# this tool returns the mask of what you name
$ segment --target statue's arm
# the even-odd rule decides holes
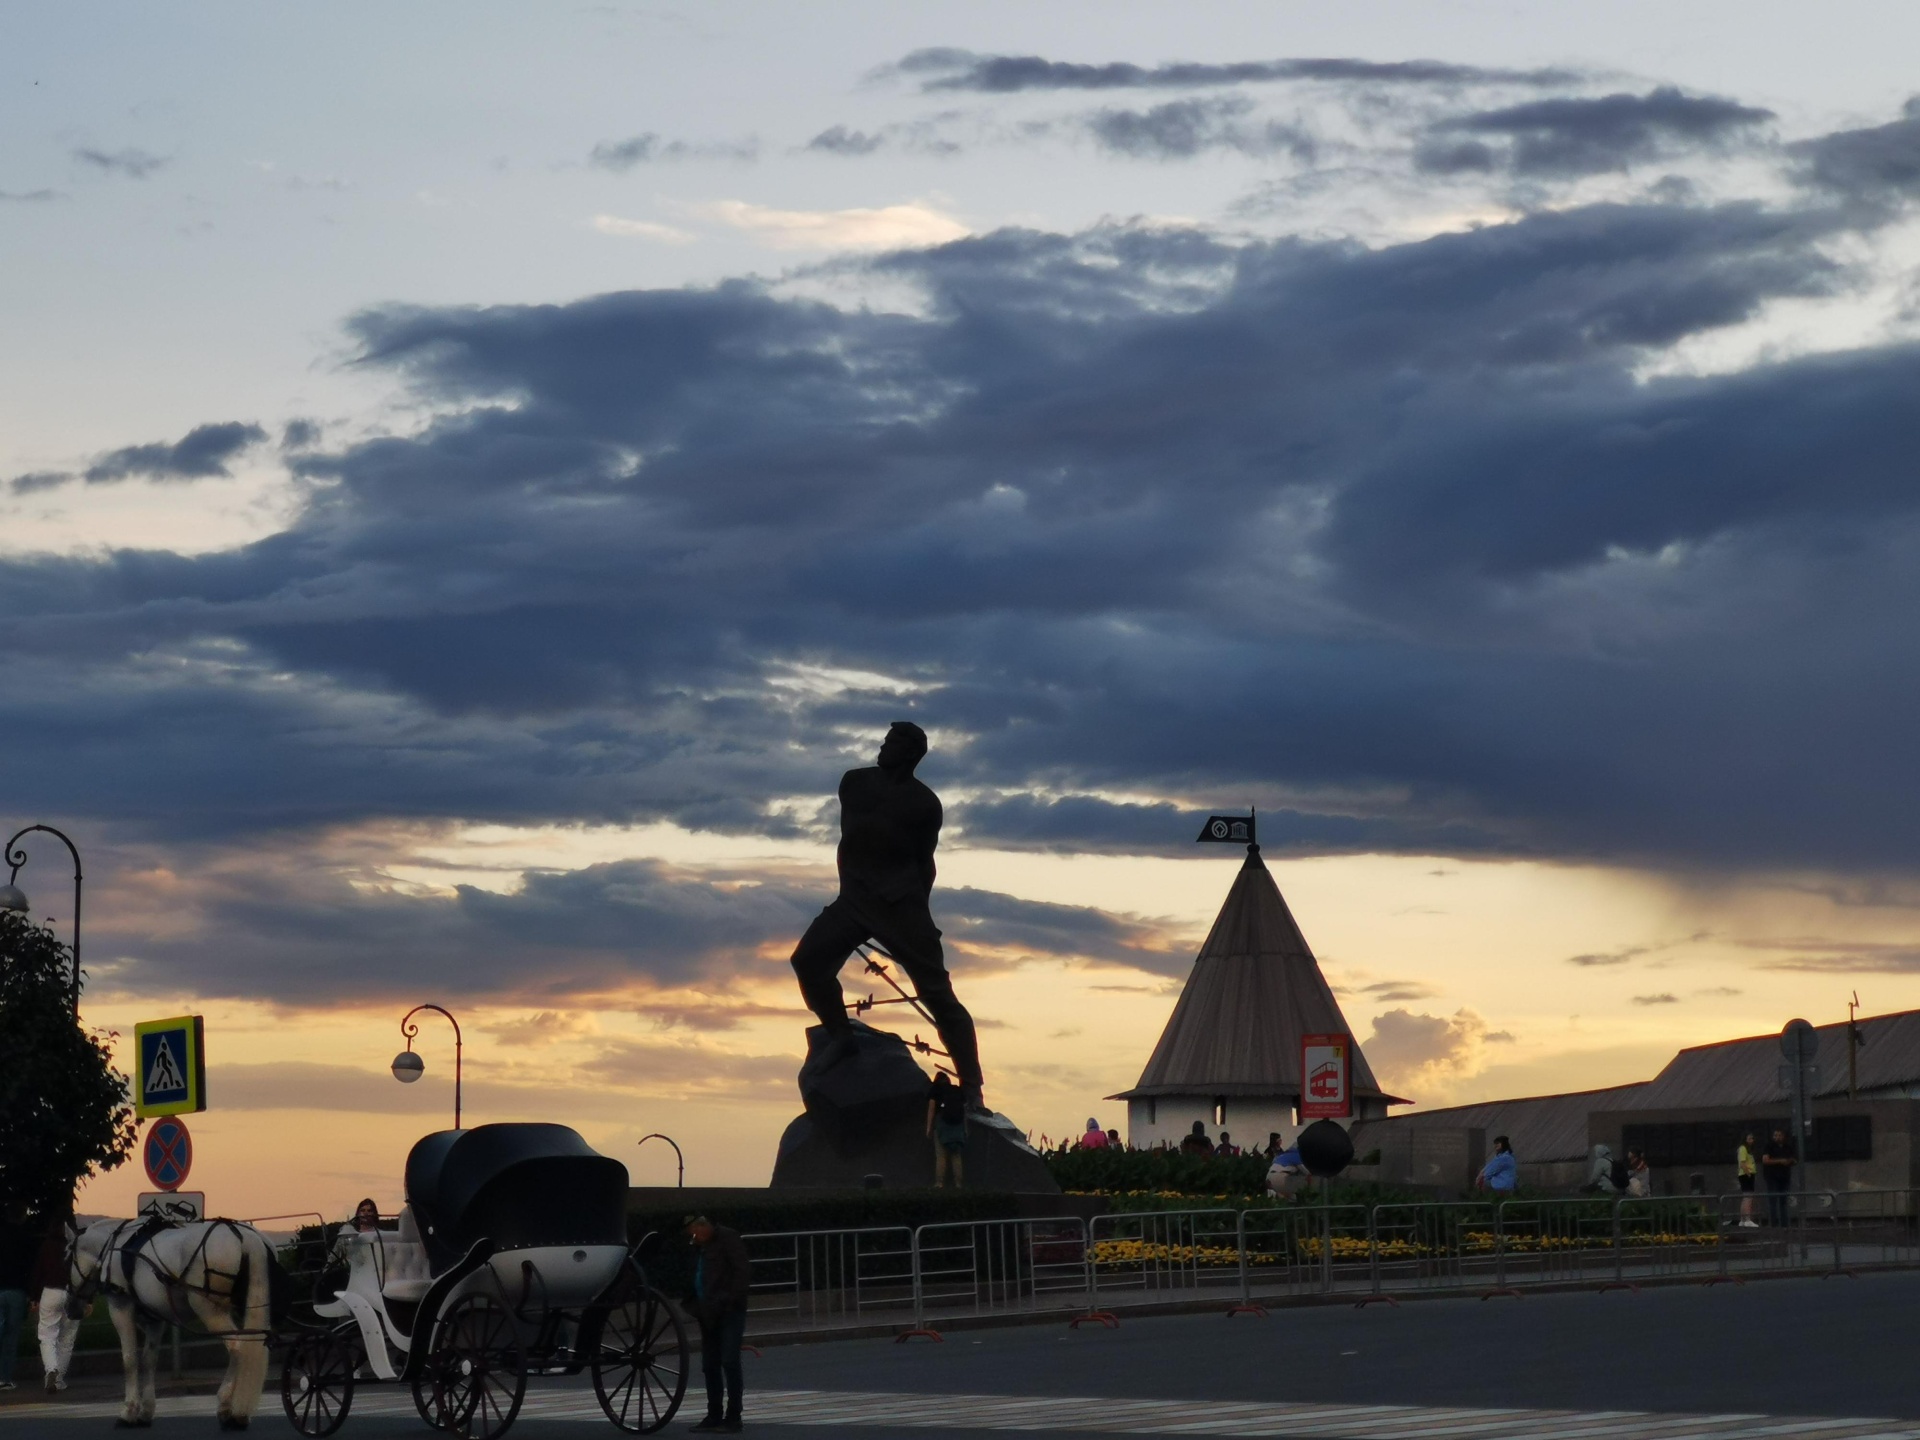
[[[937,868],[935,857],[939,836],[944,820],[944,810],[937,796],[929,789],[927,793],[930,806],[931,821],[926,834],[923,864],[927,890],[930,894],[937,877]]]

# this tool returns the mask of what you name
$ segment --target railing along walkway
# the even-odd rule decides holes
[[[1362,1305],[1432,1292],[1510,1297],[1541,1288],[1631,1289],[1662,1282],[1736,1283],[1777,1273],[1849,1275],[1865,1268],[1920,1267],[1915,1191],[1798,1192],[1770,1211],[1765,1194],[1611,1199],[1522,1199],[1130,1212],[1093,1218],[1053,1217],[747,1235],[754,1276],[750,1335],[892,1330],[906,1337],[938,1338],[941,1324],[1060,1316],[1114,1325],[1125,1311],[1220,1305],[1231,1314],[1261,1314],[1268,1303],[1346,1298]]]

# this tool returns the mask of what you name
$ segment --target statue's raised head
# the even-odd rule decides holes
[[[891,726],[880,749],[877,762],[882,769],[904,769],[910,772],[926,754],[929,748],[927,736],[923,729],[913,722],[899,721]]]

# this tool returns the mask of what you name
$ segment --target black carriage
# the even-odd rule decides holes
[[[529,1376],[590,1373],[600,1406],[616,1427],[635,1434],[657,1431],[676,1414],[687,1384],[687,1339],[678,1311],[646,1278],[641,1263],[647,1241],[629,1249],[625,1229],[626,1169],[564,1125],[498,1124],[427,1135],[414,1146],[406,1164],[406,1203],[397,1231],[342,1232],[335,1246],[346,1280],[315,1298],[285,1340],[281,1398],[290,1420],[306,1436],[329,1436],[347,1419],[356,1385],[370,1379],[405,1384],[426,1423],[469,1440],[492,1440],[507,1430],[520,1410]]]

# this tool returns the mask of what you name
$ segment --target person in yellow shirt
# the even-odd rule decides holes
[[[1740,1206],[1741,1217],[1738,1223],[1741,1228],[1758,1228],[1758,1223],[1753,1217],[1757,1167],[1756,1156],[1756,1136],[1748,1132],[1737,1149],[1736,1158],[1737,1182],[1742,1195]]]

